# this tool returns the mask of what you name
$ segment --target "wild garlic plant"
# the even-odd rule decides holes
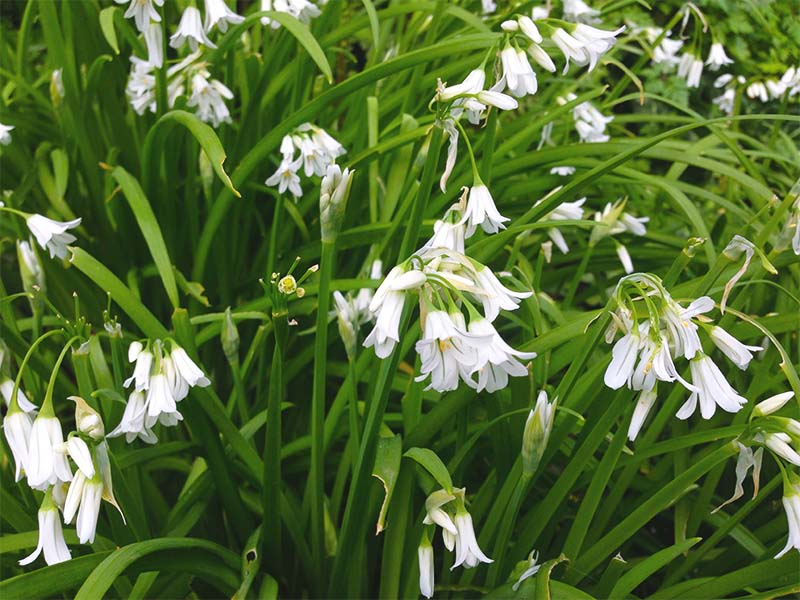
[[[798,37],[790,3],[594,2],[333,2],[322,0],[103,0],[3,4],[0,32],[0,391],[4,408],[0,449],[0,597],[520,598],[770,598],[796,595],[800,526],[800,262],[800,173],[797,168]]]

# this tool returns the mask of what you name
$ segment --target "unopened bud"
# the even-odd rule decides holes
[[[753,414],[755,416],[764,416],[769,415],[781,409],[794,395],[794,391],[789,391],[775,395],[757,404],[754,409]]]
[[[18,241],[17,246],[17,253],[21,280],[23,284],[23,288],[25,292],[34,296],[45,291],[45,284],[44,273],[36,250],[26,241]]]
[[[236,325],[233,319],[230,307],[228,307],[225,312],[223,317],[221,331],[221,341],[223,352],[230,363],[238,362],[238,352],[240,339]]]
[[[337,164],[328,166],[326,175],[322,178],[320,197],[320,209],[321,237],[323,242],[333,242],[338,235],[344,215],[352,181],[352,172],[346,167],[343,172]]]
[[[527,419],[523,435],[521,455],[523,463],[523,469],[526,474],[531,475],[536,471],[547,446],[553,423],[557,398],[550,404],[545,391],[541,391],[538,396],[535,408],[531,410]]]
[[[101,441],[105,436],[105,431],[103,422],[98,412],[91,407],[84,399],[79,396],[70,396],[69,399],[76,403],[75,417],[76,427],[78,432],[87,436],[96,441]]]

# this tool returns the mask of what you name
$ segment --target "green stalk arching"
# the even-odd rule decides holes
[[[315,579],[321,585],[325,581],[324,566],[325,549],[324,538],[324,431],[326,378],[327,372],[328,330],[330,298],[330,282],[333,272],[335,242],[323,241],[319,275],[319,284],[315,341],[313,385],[311,408],[311,461],[309,479],[309,485],[311,508],[311,545],[316,570]]]

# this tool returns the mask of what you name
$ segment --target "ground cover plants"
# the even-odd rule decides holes
[[[800,13],[792,2],[576,0],[546,2],[322,0],[33,0],[0,3],[0,381],[3,411],[0,459],[0,598],[160,598],[781,598],[800,594]]]

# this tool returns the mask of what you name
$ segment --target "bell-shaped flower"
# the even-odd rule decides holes
[[[88,479],[94,478],[95,468],[91,452],[86,442],[77,435],[70,434],[65,445],[66,452],[75,463],[82,474]]]
[[[690,417],[695,411],[699,400],[701,414],[704,419],[710,419],[714,414],[718,406],[727,412],[733,413],[737,412],[748,402],[734,390],[715,363],[707,356],[699,352],[697,357],[690,361],[690,367],[692,378],[692,384],[698,388],[697,392],[692,392],[689,398],[682,406],[676,415],[680,419],[684,420]]]
[[[296,198],[302,197],[303,193],[300,183],[300,179],[297,172],[302,164],[302,156],[294,160],[282,160],[277,170],[265,181],[265,185],[270,186],[278,186],[279,193],[282,194],[288,189],[292,195]]]
[[[754,346],[746,345],[742,343],[721,327],[717,326],[712,326],[710,330],[709,336],[716,346],[741,370],[746,370],[753,357],[753,352],[757,352],[764,349],[760,346]]]
[[[467,225],[466,237],[471,237],[480,225],[486,233],[495,234],[501,229],[505,229],[504,223],[510,220],[500,214],[488,189],[478,177],[473,185],[469,190],[464,215]]]
[[[203,68],[195,72],[191,79],[191,94],[187,102],[187,107],[197,107],[196,114],[201,121],[209,123],[216,128],[222,123],[231,123],[231,116],[225,101],[233,98],[233,92],[221,82],[215,79],[210,79],[210,73]]]
[[[516,581],[512,586],[512,591],[517,592],[522,583],[527,579],[537,574],[543,565],[538,563],[538,553],[534,549],[529,555],[527,560],[519,563],[517,569],[515,569],[515,574],[521,568],[522,570]]]
[[[134,390],[139,391],[147,390],[150,385],[151,370],[153,362],[153,353],[148,348],[144,348],[140,342],[136,341],[129,346],[128,355],[129,362],[135,362],[134,372],[122,385],[127,388],[133,383],[134,385]]]
[[[82,471],[78,471],[70,485],[65,502],[64,513],[64,522],[70,524],[77,514],[76,532],[81,543],[94,543],[96,529],[103,492],[103,482],[98,472],[91,478],[87,478]]]
[[[521,300],[531,296],[533,292],[516,292],[504,286],[489,267],[482,266],[476,270],[475,279],[475,284],[481,292],[476,295],[483,305],[484,315],[488,321],[493,322],[499,314],[500,310],[516,310]]]
[[[514,97],[519,98],[529,95],[535,94],[538,89],[536,75],[526,57],[525,52],[518,50],[511,46],[507,46],[500,54],[503,72],[498,91],[501,91],[506,88]]]
[[[463,564],[465,568],[472,568],[476,566],[481,562],[492,564],[493,560],[489,558],[483,553],[478,544],[474,530],[472,518],[470,514],[463,506],[463,502],[457,507],[454,522],[458,533],[455,539],[456,556],[451,571],[457,567]]]
[[[632,442],[636,439],[657,397],[657,392],[655,387],[650,390],[643,389],[638,396],[637,401],[627,433],[628,440]]]
[[[442,507],[454,500],[456,496],[442,488],[430,494],[426,499],[425,507],[426,509],[426,515],[423,520],[423,524],[430,525],[434,524],[437,525],[454,536],[458,534],[451,515],[446,511]]]
[[[597,22],[600,11],[592,8],[582,0],[563,0],[563,16],[566,21],[589,23]]]
[[[62,430],[59,419],[53,415],[51,410],[49,414],[40,413],[34,421],[32,426],[26,471],[29,484],[32,488],[41,489],[48,485],[52,485],[60,481],[67,482],[72,480],[72,474],[65,455],[60,450],[64,442]]]
[[[191,51],[194,52],[198,49],[198,45],[203,45],[214,50],[217,46],[209,39],[204,30],[199,10],[193,6],[187,6],[182,15],[176,31],[170,38],[170,46],[177,49],[181,48],[187,41]]]
[[[150,428],[146,426],[147,403],[146,398],[146,393],[143,391],[133,391],[130,395],[121,420],[117,427],[109,433],[107,437],[113,438],[125,434],[126,442],[130,443],[138,437],[147,444],[154,444],[158,441],[157,437]]]
[[[38,214],[32,214],[26,219],[26,224],[40,246],[49,251],[51,258],[57,257],[62,259],[66,258],[67,252],[67,245],[77,240],[72,234],[66,233],[68,229],[73,229],[79,226],[81,222],[81,218],[66,222],[61,222],[53,220]]]
[[[45,561],[49,566],[72,559],[71,554],[65,542],[58,509],[55,504],[50,490],[47,490],[38,513],[39,536],[37,546],[30,555],[19,561],[19,565],[27,565],[33,562],[43,553]]]
[[[383,282],[376,291],[369,306],[369,310],[375,317],[375,326],[362,345],[366,347],[374,347],[376,355],[380,358],[385,358],[389,356],[394,348],[395,344],[399,342],[399,323],[403,310],[407,290],[418,288],[424,284],[427,278],[425,274],[415,269],[408,270],[404,267],[398,265],[391,270]]]
[[[705,65],[709,67],[710,70],[717,71],[723,66],[732,64],[735,62],[726,55],[723,45],[719,42],[715,42],[711,45]]]
[[[459,312],[448,313],[442,310],[432,310],[426,315],[422,338],[416,344],[415,348],[421,359],[420,375],[414,380],[422,381],[430,377],[430,383],[425,389],[432,389],[441,392],[457,390],[459,378],[469,383],[471,374],[476,368],[478,359],[477,346],[489,342],[490,336],[483,334],[475,334],[467,331],[464,316]]]
[[[770,397],[756,405],[753,410],[753,416],[768,416],[781,409],[788,401],[794,397],[794,391],[788,391]]]
[[[206,387],[210,385],[210,381],[203,372],[189,356],[183,348],[173,343],[170,357],[174,365],[179,376],[191,387]]]
[[[161,22],[161,18],[158,12],[153,5],[153,3],[160,7],[164,5],[164,0],[114,0],[119,4],[123,4],[129,1],[129,6],[124,14],[124,18],[133,18],[137,29],[143,33],[149,25],[151,21]]]
[[[782,500],[788,523],[788,538],[785,547],[774,558],[780,558],[791,549],[795,549],[800,551],[800,477],[793,472],[789,471],[784,477],[784,488]]]
[[[156,23],[150,23],[143,31],[146,46],[148,54],[147,64],[156,68],[161,68],[163,65],[163,35],[161,26]]]
[[[12,453],[15,465],[15,483],[21,480],[23,471],[27,474],[28,467],[27,467],[33,420],[32,414],[22,411],[19,406],[10,408],[3,420],[3,431]]]
[[[489,320],[482,318],[475,318],[470,321],[468,331],[473,334],[484,337],[489,340],[476,345],[477,359],[472,375],[477,373],[478,379],[476,385],[471,378],[467,383],[473,387],[479,392],[485,390],[490,393],[505,388],[508,384],[508,376],[518,377],[527,375],[528,370],[518,359],[531,360],[538,355],[534,352],[524,352],[516,350],[505,342]]]
[[[224,0],[205,0],[205,28],[206,32],[210,32],[215,26],[223,33],[227,31],[228,25],[236,25],[244,21],[244,17],[236,13],[228,7]]]

